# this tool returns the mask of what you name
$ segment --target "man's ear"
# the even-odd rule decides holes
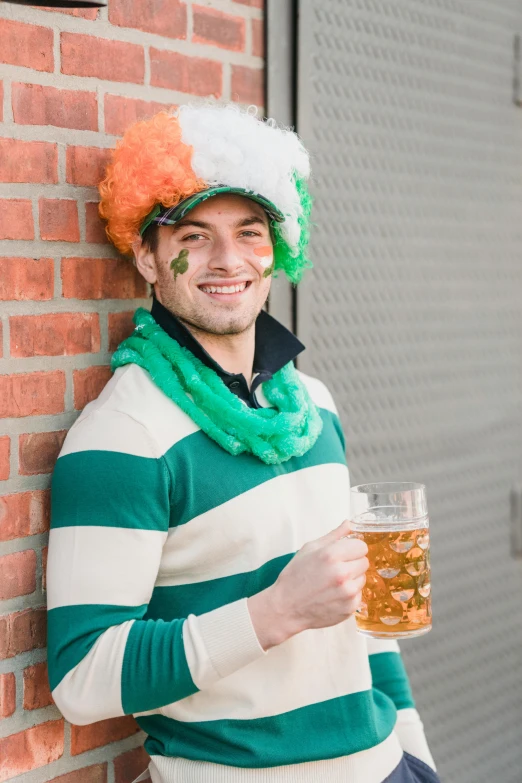
[[[138,237],[133,243],[132,248],[134,255],[136,267],[140,273],[149,284],[154,285],[157,281],[157,273],[155,256],[148,245],[143,243],[142,237]]]

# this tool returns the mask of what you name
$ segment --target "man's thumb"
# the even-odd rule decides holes
[[[355,534],[353,529],[351,520],[345,519],[338,527],[334,529],[324,536],[325,542],[333,542],[340,539],[345,538],[357,538],[357,534]]]

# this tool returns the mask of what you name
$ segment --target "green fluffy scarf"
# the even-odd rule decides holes
[[[207,366],[168,335],[157,323],[147,310],[140,308],[134,314],[135,330],[131,336],[120,344],[112,359],[112,370],[133,362],[147,371],[156,385],[171,399],[211,438],[232,455],[249,452],[267,464],[279,464],[291,458],[304,455],[315,444],[322,430],[322,418],[291,361],[263,384],[264,394],[272,407],[255,409],[250,408],[229,389],[215,371]]]

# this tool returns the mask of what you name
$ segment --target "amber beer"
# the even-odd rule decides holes
[[[363,634],[381,638],[401,638],[418,636],[428,632],[432,628],[429,526],[424,485],[389,482],[352,488],[352,524],[355,536],[365,541],[368,547],[369,568],[366,574],[366,583],[362,592],[362,601],[356,613],[357,628]]]

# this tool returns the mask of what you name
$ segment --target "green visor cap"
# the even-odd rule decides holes
[[[199,192],[185,199],[173,207],[165,207],[159,204],[147,215],[140,228],[140,236],[153,223],[160,225],[173,225],[185,217],[188,212],[199,204],[211,197],[219,194],[230,193],[244,196],[254,201],[262,206],[270,218],[278,222],[283,222],[285,218],[284,214],[270,201],[258,193],[241,188],[225,186],[215,186]]]

